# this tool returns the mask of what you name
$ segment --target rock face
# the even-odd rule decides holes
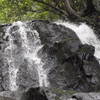
[[[47,71],[48,79],[50,83],[50,87],[52,88],[69,89],[77,91],[86,91],[84,92],[91,91],[99,91],[100,89],[100,67],[98,62],[94,56],[94,53],[95,49],[93,46],[85,44],[86,45],[82,45],[80,41],[74,32],[70,29],[60,25],[56,25],[55,23],[51,23],[47,21],[33,21],[27,23],[27,24],[29,28],[30,26],[31,30],[36,30],[39,34],[41,41],[42,44],[44,45],[40,52],[38,53],[41,58],[42,58],[42,62],[44,62],[44,64],[43,68],[48,70]],[[18,84],[20,88],[19,90],[37,86],[38,82],[37,74],[35,69],[33,67],[33,71],[30,75],[30,72],[28,68],[28,61],[22,57],[20,58],[21,53],[20,51],[20,49],[17,50],[20,52],[19,54],[18,52],[18,58],[17,58],[20,65],[18,63],[18,66],[20,66],[18,74],[18,78],[17,83]],[[9,90],[8,86],[9,82],[8,73],[8,67],[9,67],[5,58],[5,48],[7,47],[7,43],[9,40],[10,39],[6,36],[5,38],[5,28],[9,26],[3,26],[1,27],[0,28],[0,91]],[[20,47],[20,40],[18,43],[18,38],[15,42],[18,47]]]

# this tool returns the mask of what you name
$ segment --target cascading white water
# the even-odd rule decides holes
[[[91,45],[95,47],[95,52],[94,56],[98,59],[100,59],[100,42],[96,35],[95,34],[93,30],[94,29],[90,29],[92,28],[90,27],[84,23],[82,23],[79,25],[73,23],[67,22],[59,21],[54,23],[57,23],[55,24],[62,25],[69,28],[73,30],[79,38],[80,40],[83,44],[87,44]]]
[[[14,42],[12,36],[10,32],[12,27],[16,26],[18,27],[17,32],[17,34],[19,34],[20,39],[16,41],[20,41],[21,39],[21,47],[19,47],[22,51],[21,53],[23,57],[27,59],[31,65],[32,64],[34,63],[37,66],[32,66],[35,67],[37,69],[39,80],[39,86],[42,87],[42,86],[47,87],[49,84],[47,77],[46,69],[45,71],[43,67],[44,63],[40,60],[42,59],[38,56],[38,53],[43,46],[42,44],[41,46],[41,40],[40,40],[38,32],[36,30],[32,30],[29,28],[28,27],[25,23],[19,21],[14,23],[13,24],[13,25],[8,28],[7,31],[7,36],[8,34],[10,39],[9,46],[6,50],[6,51],[10,50],[10,53],[8,59],[7,58],[9,65],[9,76],[10,84],[9,86],[10,90],[14,91],[18,89],[18,87],[16,83],[17,74],[19,67],[20,66],[16,66],[18,65],[14,63],[17,62],[13,60],[16,59],[22,59],[20,58],[14,58],[15,56],[13,58],[14,51],[15,53],[14,49],[16,49],[16,45],[12,42]],[[30,36],[28,39],[28,35],[30,34],[32,35],[32,39]]]
[[[20,26],[19,31],[21,32],[19,32],[23,41],[22,44],[22,45],[24,48],[24,56],[28,59],[30,60],[28,61],[32,61],[36,64],[36,68],[38,72],[39,78],[39,86],[42,87],[42,86],[47,87],[49,83],[48,81],[46,72],[43,68],[44,63],[42,62],[40,57],[38,57],[38,51],[44,46],[42,45],[41,44],[41,40],[40,40],[38,32],[35,30],[30,30],[25,23],[19,22],[18,21],[19,28]],[[31,32],[32,35],[33,33],[34,39],[33,43],[30,43],[28,40],[27,35],[27,31]]]
[[[9,89],[12,91],[13,91],[17,90],[18,86],[16,84],[16,80],[18,69],[19,68],[15,66],[13,54],[14,54],[14,51],[16,47],[13,43],[13,38],[11,34],[10,33],[11,28],[16,24],[14,23],[13,25],[8,28],[7,27],[6,34],[8,37],[9,35],[9,45],[6,49],[5,51],[6,51],[8,57],[7,58],[8,63],[9,67],[9,71],[8,69],[9,75],[9,83],[10,81],[9,85]]]

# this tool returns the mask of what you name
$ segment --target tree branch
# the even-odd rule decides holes
[[[62,14],[63,18],[66,18],[68,16],[65,12],[60,9],[53,6],[48,3],[47,3],[42,0],[33,0],[36,2],[43,4],[52,9],[53,13],[54,12],[61,16]],[[50,9],[47,10],[51,11]]]
[[[65,4],[66,12],[70,13],[69,14],[69,15],[73,15],[77,17],[79,17],[79,14],[72,8],[70,2],[72,2],[68,0],[64,0]]]

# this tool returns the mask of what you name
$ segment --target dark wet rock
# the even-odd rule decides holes
[[[71,51],[75,51],[77,48],[79,44],[81,44],[79,39],[77,38],[76,34],[72,30],[61,25],[57,25],[53,23],[45,22],[39,21],[41,22],[38,21],[36,22],[34,22],[30,24],[30,26],[33,30],[33,28],[37,30],[37,33],[38,31],[43,45],[44,44],[45,44],[49,46],[50,47],[51,47],[56,43],[62,42],[60,43],[65,42],[66,42],[66,44]]]
[[[21,99],[19,100],[48,100],[46,95],[45,92],[38,87],[36,88],[32,88],[28,89],[24,94],[23,92]]]

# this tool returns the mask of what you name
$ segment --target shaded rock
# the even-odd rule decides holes
[[[22,96],[20,100],[48,100],[46,95],[45,94],[43,90],[39,90],[41,89],[37,87],[38,88],[30,88],[29,90],[22,94]]]

